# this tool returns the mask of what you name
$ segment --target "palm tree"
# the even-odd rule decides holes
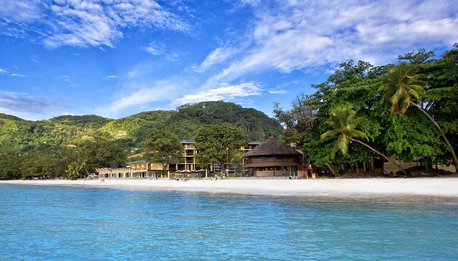
[[[425,91],[424,88],[427,84],[421,80],[422,75],[417,73],[419,68],[414,64],[402,63],[397,66],[391,67],[386,76],[382,80],[379,90],[382,94],[381,103],[390,103],[390,112],[404,114],[410,106],[414,106],[430,119],[436,127],[449,147],[455,163],[455,169],[458,169],[458,160],[453,147],[445,135],[438,123],[422,108],[420,104],[415,103],[414,100],[418,100]]]
[[[395,162],[377,150],[357,138],[368,140],[367,135],[363,132],[357,129],[358,124],[361,122],[361,118],[356,117],[356,111],[352,109],[352,107],[347,105],[343,105],[331,110],[329,119],[325,123],[331,127],[331,130],[327,131],[321,135],[321,140],[330,137],[338,137],[331,152],[331,159],[334,159],[337,152],[340,151],[344,155],[348,154],[348,149],[351,142],[356,142],[366,147],[372,151],[386,159],[387,161],[391,162],[400,168],[403,173],[407,175],[403,169]]]
[[[84,162],[72,162],[67,166],[67,170],[65,171],[68,177],[72,179],[78,179],[76,178],[80,177],[80,172],[85,168],[86,164],[86,162],[82,161]]]

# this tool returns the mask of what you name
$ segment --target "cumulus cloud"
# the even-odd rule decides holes
[[[68,114],[67,109],[63,107],[55,105],[49,98],[38,96],[31,95],[26,93],[22,93],[9,91],[0,91],[0,112],[8,114],[17,116],[25,119],[34,120],[49,118],[55,116],[64,114]]]
[[[1,68],[0,69],[0,74],[6,74],[7,72],[5,69]]]
[[[235,85],[228,85],[220,87],[207,90],[200,91],[194,94],[189,94],[175,100],[174,103],[176,105],[181,105],[191,103],[195,103],[205,101],[218,101],[220,100],[229,101],[233,100],[237,98],[241,98],[251,96],[258,96],[262,94],[262,88],[257,84],[253,82],[248,82]]]
[[[52,48],[66,45],[73,46],[98,46],[102,45],[113,46],[114,41],[123,36],[122,29],[128,27],[148,27],[160,29],[183,31],[189,31],[189,25],[178,16],[168,10],[153,0],[117,0],[111,1],[93,0],[64,0],[49,2],[44,2],[33,0],[27,3],[14,0],[5,0],[0,9],[0,26],[9,35],[12,30],[21,31],[25,28],[41,37],[46,46]]]

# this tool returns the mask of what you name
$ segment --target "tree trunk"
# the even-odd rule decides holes
[[[423,108],[418,104],[411,102],[412,106],[413,105],[417,108],[430,119],[437,128],[445,141],[449,147],[451,151],[452,155],[455,165],[455,172],[457,172],[458,170],[458,160],[453,147],[447,138],[439,125]]]
[[[372,156],[371,160],[371,164],[370,169],[371,167],[371,172],[374,173],[374,168],[375,170],[374,165],[374,159]]]
[[[327,168],[328,166],[328,168],[333,176],[335,176],[335,173],[331,165],[327,163],[325,164]]]
[[[367,174],[366,162],[363,162],[363,170],[364,174]]]
[[[401,166],[399,165],[394,161],[393,161],[383,154],[370,146],[367,144],[359,140],[353,138],[349,138],[353,141],[357,142],[362,145],[368,148],[374,152],[378,154],[384,158],[388,161],[394,164],[400,168],[403,173],[407,176],[407,174]],[[382,164],[382,168],[383,170],[383,166]]]

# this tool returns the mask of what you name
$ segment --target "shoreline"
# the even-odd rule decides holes
[[[134,191],[152,191],[175,192],[200,193],[258,196],[289,197],[299,198],[304,200],[318,202],[358,202],[403,203],[443,203],[458,204],[458,177],[446,178],[395,178],[391,179],[383,178],[332,179],[302,180],[274,179],[255,179],[233,178],[218,180],[209,180],[191,179],[187,181],[181,181],[165,179],[154,180],[146,179],[122,179],[88,180],[16,180],[0,181],[0,184],[21,185],[56,186],[67,186],[97,188],[107,188]]]

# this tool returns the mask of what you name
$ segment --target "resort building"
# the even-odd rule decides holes
[[[244,169],[247,170],[257,177],[291,176],[297,176],[303,164],[303,158],[304,156],[302,152],[289,146],[284,145],[273,135],[268,139],[243,155],[244,161]]]
[[[98,173],[98,177],[101,178],[128,178],[132,177],[131,169],[129,168],[97,168],[96,171]]]
[[[146,161],[148,160],[138,160],[140,161],[130,162],[126,168],[99,168],[95,171],[99,174],[99,178],[151,178],[160,177],[166,174],[163,170],[163,166],[161,163]],[[183,150],[181,155],[177,161],[169,164],[166,167],[167,177],[169,173],[187,173],[199,171],[196,166],[197,164],[196,159],[197,151],[195,146],[196,142],[193,140],[182,140],[181,142]],[[246,154],[254,150],[259,146],[265,143],[258,141],[254,141],[249,143],[240,149]],[[258,160],[250,157],[242,159],[242,166],[251,168],[253,160]],[[217,172],[221,170],[221,166],[215,165],[210,169]],[[280,167],[274,170],[275,176],[281,174]],[[287,171],[296,171],[298,168],[290,167]],[[246,160],[250,160],[250,164],[246,165]],[[261,175],[261,169],[257,169],[259,175]],[[280,156],[276,156],[277,163]],[[271,165],[265,166],[271,169]]]
[[[163,167],[161,163],[154,163],[144,160],[138,160],[140,161],[130,162],[127,168],[97,168],[96,170],[99,175],[99,178],[146,178],[159,177],[163,171]]]
[[[179,143],[181,143],[183,147],[183,151],[181,156],[179,160],[176,164],[175,170],[179,171],[195,171],[196,169],[196,156],[197,152],[195,147],[195,143],[197,143],[193,140],[183,140]]]
[[[145,160],[138,160],[140,161],[130,162],[127,168],[100,168],[96,169],[97,173],[99,174],[99,178],[146,178],[159,177],[164,174],[163,167],[161,163],[156,162],[152,162]],[[181,143],[183,147],[183,151],[181,156],[177,162],[168,164],[166,168],[166,172],[194,172],[196,169],[196,161],[195,157],[197,152],[195,148],[195,141],[191,140],[182,140]]]
[[[260,141],[253,141],[249,143],[245,146],[241,148],[243,152],[243,153],[247,153],[247,152],[252,150],[258,146],[263,142]]]

